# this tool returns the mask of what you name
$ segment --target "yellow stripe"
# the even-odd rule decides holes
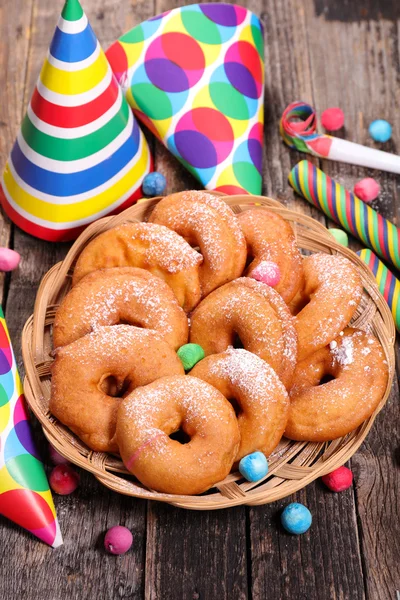
[[[112,187],[104,191],[98,195],[76,203],[59,205],[41,200],[33,196],[21,188],[14,179],[9,168],[5,168],[4,178],[4,182],[8,192],[11,197],[23,210],[37,218],[56,223],[71,222],[86,218],[101,211],[124,195],[143,174],[147,164],[148,158],[148,151],[147,144],[143,144],[143,152],[141,157],[131,170]]]
[[[384,270],[384,266],[382,262],[380,261],[378,261],[378,267],[377,272],[375,276],[375,278],[378,282],[380,284]]]
[[[79,71],[71,72],[61,70],[53,66],[46,60],[43,66],[40,76],[40,80],[45,87],[54,92],[65,95],[72,95],[84,93],[92,89],[102,81],[108,72],[109,67],[108,62],[103,52],[100,52],[99,56],[93,64],[86,68]]]

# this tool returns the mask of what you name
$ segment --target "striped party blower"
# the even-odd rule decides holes
[[[381,257],[394,265],[396,269],[400,269],[399,246],[400,248],[399,230],[393,223],[387,220],[345,188],[336,182],[308,161],[304,160],[296,165],[289,174],[289,182],[295,191],[321,210],[331,219],[338,223],[351,234],[358,238],[377,253]]]
[[[151,168],[151,157],[147,143],[112,72],[105,55],[78,0],[67,0],[57,27],[35,89],[3,175],[1,201],[7,214],[20,228],[37,237],[51,241],[62,241],[74,239],[86,225],[100,217],[123,210],[140,197],[142,180]]]
[[[370,249],[363,249],[357,252],[357,253],[363,261],[369,268],[372,272],[377,282],[379,289],[389,306],[395,323],[396,328],[400,333],[400,282],[376,255]]]

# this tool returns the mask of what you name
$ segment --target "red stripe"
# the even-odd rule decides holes
[[[31,106],[33,111],[38,118],[50,125],[66,128],[74,128],[89,124],[103,115],[106,111],[110,109],[116,101],[119,88],[114,76],[109,86],[101,95],[90,102],[80,106],[68,107],[57,105],[48,101],[42,97],[36,87],[31,100]]]

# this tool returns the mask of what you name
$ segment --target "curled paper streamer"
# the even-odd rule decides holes
[[[263,35],[261,23],[254,14],[242,7],[223,3],[211,3],[179,7],[142,23],[123,36],[108,49],[107,57],[118,80],[126,93],[126,97],[135,114],[206,188],[218,190],[225,193],[261,193],[264,82]]]
[[[289,174],[289,182],[296,192],[302,196],[315,206],[320,209],[331,219],[338,223],[351,234],[358,238],[385,260],[392,263],[396,268],[400,270],[400,231],[393,223],[384,218],[369,206],[309,162],[305,160],[298,163]]]
[[[5,169],[2,181],[2,204],[9,217],[22,229],[40,238],[51,241],[62,241],[74,239],[86,225],[100,217],[123,210],[141,196],[141,182],[150,169],[151,159],[147,143],[113,75],[107,60],[78,0],[67,0],[53,38],[25,117]]]
[[[306,152],[318,157],[395,173],[400,173],[400,157],[392,154],[324,134],[320,134],[316,132],[317,123],[316,112],[309,104],[302,102],[294,102],[287,107],[283,113],[280,123],[280,133],[285,143],[290,147],[302,152]]]
[[[33,440],[21,384],[12,347],[3,313],[0,307],[0,514],[13,521],[53,547],[57,547],[63,543],[52,497],[43,465],[38,454]]]
[[[363,261],[369,268],[372,272],[378,284],[379,289],[386,301],[392,313],[393,318],[397,331],[400,331],[400,282],[394,275],[374,253],[368,249],[363,249],[357,252],[357,253]]]

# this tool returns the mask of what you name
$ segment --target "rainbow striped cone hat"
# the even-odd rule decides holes
[[[151,157],[147,143],[123,95],[100,45],[78,0],[66,0],[63,10],[24,120],[3,174],[1,201],[7,214],[20,228],[37,237],[51,241],[64,241],[76,238],[85,226],[100,217],[123,210],[140,197],[142,180],[151,168]]]

